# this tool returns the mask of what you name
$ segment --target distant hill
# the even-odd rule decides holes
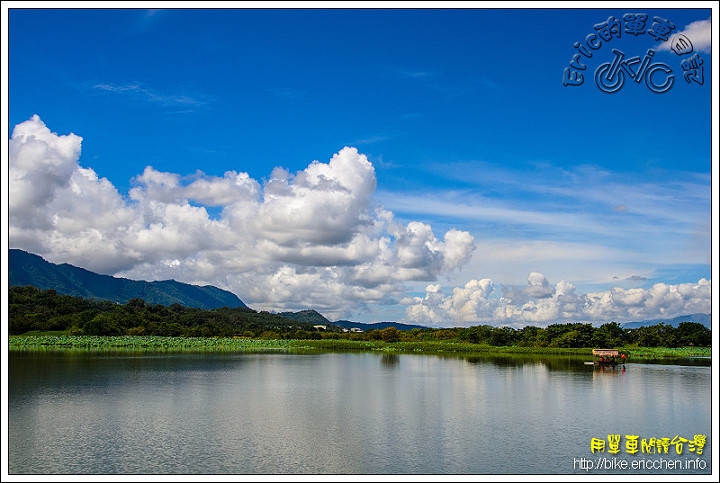
[[[198,286],[170,280],[149,282],[145,281],[137,281],[98,274],[69,264],[54,264],[37,255],[18,249],[10,249],[8,258],[9,286],[33,286],[42,290],[54,289],[58,294],[113,301],[123,304],[134,298],[141,298],[148,304],[169,306],[175,303],[188,307],[207,309],[226,307],[232,308],[247,307],[237,296],[232,293],[213,286]]]
[[[328,319],[323,316],[315,310],[304,310],[297,312],[283,312],[276,314],[278,315],[296,321],[310,323],[314,325],[327,325],[331,324]]]
[[[364,331],[373,330],[381,330],[392,326],[399,330],[424,329],[429,329],[425,326],[405,324],[396,322],[361,323],[344,320],[340,320],[338,321],[332,322],[333,325],[347,329],[354,328],[359,328]]]
[[[188,307],[211,309],[224,307],[235,308],[248,308],[235,294],[210,285],[198,286],[170,280],[149,282],[145,281],[137,281],[98,274],[69,264],[53,264],[34,254],[18,249],[10,249],[8,258],[9,286],[22,286],[29,285],[44,290],[52,289],[62,295],[113,301],[123,304],[134,298],[140,298],[149,304],[169,306],[175,303]],[[306,322],[315,325],[333,325],[345,329],[358,328],[364,331],[379,330],[392,326],[400,330],[429,329],[425,326],[390,322],[364,323],[341,320],[331,322],[315,310],[304,310],[297,312],[282,312],[277,315],[300,322]],[[668,319],[656,319],[619,324],[624,330],[664,323],[676,327],[682,322],[696,322],[712,330],[711,314],[691,314]]]
[[[345,329],[358,328],[364,331],[375,330],[381,330],[386,328],[392,326],[399,330],[422,329],[427,329],[427,327],[416,325],[412,325],[395,322],[364,323],[342,320],[331,322],[321,314],[314,310],[304,310],[297,312],[283,312],[276,314],[283,317],[291,319],[296,321],[312,323],[314,325],[331,325]]]
[[[680,316],[670,319],[657,319],[625,323],[619,325],[624,329],[631,329],[646,326],[654,325],[662,322],[677,328],[680,322],[694,322],[702,324],[708,329],[712,329],[711,324],[711,314],[692,314],[690,315]],[[346,320],[340,320],[331,323],[334,325],[346,329],[355,328],[359,328],[364,331],[373,330],[381,330],[388,327],[393,326],[399,330],[424,329],[430,328],[426,326],[399,323],[397,322],[383,322],[367,324],[367,323],[354,322]]]
[[[703,314],[700,313],[696,314],[692,314],[680,316],[669,319],[656,319],[620,324],[623,329],[630,329],[659,324],[661,322],[677,328],[681,322],[691,322],[700,323],[710,330],[712,323],[711,314]]]

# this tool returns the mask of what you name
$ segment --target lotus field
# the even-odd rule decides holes
[[[592,349],[585,348],[522,347],[514,346],[493,346],[453,341],[388,342],[380,340],[371,341],[338,339],[309,340],[295,339],[270,339],[235,337],[182,337],[160,336],[25,335],[9,337],[9,351],[87,352],[143,352],[188,353],[207,352],[308,351],[377,351],[399,353],[454,354],[554,355],[592,357]],[[683,347],[671,348],[630,346],[617,348],[628,355],[628,362],[664,361],[687,358],[711,358],[711,347]]]
[[[82,336],[62,335],[52,336],[45,335],[41,336],[14,336],[9,338],[9,350],[37,350],[56,351],[61,350],[80,351],[137,351],[160,352],[231,352],[249,350],[287,349],[290,345],[290,340],[273,340],[238,338],[190,337],[140,336]]]

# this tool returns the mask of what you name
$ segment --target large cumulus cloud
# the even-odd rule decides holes
[[[236,293],[249,305],[258,310],[292,310],[312,307],[331,318],[344,316],[347,309],[374,303],[384,303],[402,295],[404,281],[432,281],[466,263],[474,249],[474,239],[468,232],[452,229],[439,238],[428,224],[417,222],[402,224],[373,201],[376,185],[375,170],[366,157],[350,146],[337,153],[326,163],[314,160],[306,169],[294,174],[277,167],[263,185],[240,171],[228,171],[221,177],[208,176],[198,171],[189,180],[175,173],[161,172],[149,166],[133,180],[135,184],[126,197],[121,195],[107,179],[100,179],[92,169],[79,165],[82,138],[74,134],[62,135],[52,132],[37,115],[15,127],[9,143],[10,246],[25,249],[56,263],[69,263],[102,273],[147,280],[172,279],[199,284],[212,284]],[[219,216],[210,216],[208,208],[219,209]]]
[[[657,283],[647,289],[638,288],[626,289],[616,287],[606,291],[578,294],[575,287],[567,281],[561,281],[553,286],[541,272],[530,272],[526,287],[504,287],[502,296],[494,296],[495,288],[491,279],[471,280],[461,288],[454,288],[451,294],[445,295],[440,284],[430,284],[426,288],[424,297],[405,298],[401,302],[406,306],[406,319],[428,326],[468,326],[485,324],[521,327],[528,325],[545,326],[552,323],[581,322],[600,324],[613,321],[646,320],[697,313],[711,313],[711,282],[703,278],[697,282],[674,285]]]
[[[55,263],[69,263],[101,273],[146,280],[172,279],[195,284],[210,284],[232,291],[255,310],[296,310],[314,308],[332,320],[346,318],[369,306],[406,306],[403,322],[445,327],[484,324],[522,326],[568,321],[606,322],[650,319],[711,311],[711,282],[702,278],[696,283],[672,285],[661,283],[645,288],[619,288],[582,294],[569,281],[550,283],[542,272],[529,272],[526,286],[497,286],[491,279],[478,277],[445,291],[438,282],[467,265],[477,246],[470,232],[452,228],[440,236],[424,221],[401,222],[375,201],[376,179],[373,164],[353,147],[344,147],[326,162],[314,161],[296,174],[277,167],[262,184],[242,171],[229,170],[222,176],[209,176],[199,171],[190,176],[158,171],[149,165],[133,179],[134,186],[125,197],[107,179],[99,178],[93,169],[79,165],[83,138],[73,134],[60,135],[51,131],[37,115],[15,127],[9,142],[9,245],[36,253]],[[513,247],[505,245],[483,253],[501,261]],[[417,284],[427,285],[423,296],[409,297],[406,291]],[[526,262],[530,252],[521,251]]]

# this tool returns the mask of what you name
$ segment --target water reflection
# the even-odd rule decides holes
[[[157,356],[11,353],[9,359],[9,469],[12,474],[469,474],[585,474],[573,466],[573,458],[589,457],[589,439],[617,433],[654,437],[708,435],[706,474],[710,472],[711,370],[705,367],[628,364],[627,370],[584,366],[584,358],[476,355],[471,357],[358,352],[298,354],[162,354]]]
[[[390,367],[398,365],[400,361],[400,356],[396,354],[382,354],[381,359],[381,363],[385,366],[390,366]]]
[[[516,354],[509,354],[505,355],[476,355],[464,357],[466,361],[472,364],[490,364],[504,368],[521,368],[527,365],[540,365],[551,371],[587,372],[588,368],[584,363],[587,357],[581,356],[549,356]]]
[[[13,352],[8,362],[10,383],[9,395],[20,388],[31,391],[46,387],[62,387],[64,391],[81,391],[130,382],[138,378],[154,377],[163,380],[174,378],[179,374],[185,374],[235,370],[247,360],[231,355],[218,355],[186,354],[181,357],[175,357],[165,354],[154,354],[125,352],[98,354],[79,352],[29,352]]]
[[[545,367],[550,371],[586,372],[601,368],[585,364],[585,362],[591,360],[593,356],[585,356],[571,355],[567,356],[524,354],[475,354],[471,355],[459,355],[455,356],[463,359],[472,364],[488,363],[499,367],[512,368],[520,368],[527,365],[534,365],[539,364]],[[619,370],[635,364],[645,364],[711,367],[711,358],[701,357],[687,357],[683,358],[670,358],[664,361],[649,361],[639,360],[635,362],[631,361],[625,364],[618,364],[614,367],[605,365],[602,369],[613,370]],[[454,357],[452,356],[440,356],[444,357]]]
[[[627,366],[623,365],[619,365],[615,366],[603,366],[591,367],[593,370],[593,374],[605,375],[620,375],[625,374],[626,370],[627,370]]]

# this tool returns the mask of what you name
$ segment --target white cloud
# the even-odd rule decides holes
[[[255,215],[253,224],[256,231],[281,246],[303,247],[308,244],[333,245],[350,243],[355,235],[364,231],[363,226],[371,222],[369,208],[376,181],[372,164],[354,148],[346,148],[334,155],[328,164],[315,161],[303,171],[294,176],[281,169],[274,170],[264,192],[264,198]]]
[[[478,241],[467,231],[450,228],[440,238],[425,221],[400,222],[392,211],[377,205],[375,169],[368,159],[354,148],[344,147],[326,163],[314,161],[296,174],[277,167],[263,184],[253,179],[247,173],[229,170],[221,178],[198,172],[188,178],[148,167],[136,177],[128,196],[124,198],[108,180],[79,165],[82,137],[52,133],[36,115],[15,127],[9,143],[9,245],[36,253],[55,263],[69,263],[102,273],[144,280],[172,279],[195,284],[211,284],[231,291],[256,310],[295,310],[314,308],[333,321],[377,305],[405,305],[405,322],[439,326],[483,324],[542,325],[562,320],[598,322],[621,321],[710,312],[711,281],[673,285],[658,283],[648,288],[620,287],[580,294],[567,279],[552,285],[541,270],[550,262],[575,267],[578,281],[595,258],[614,262],[602,263],[604,280],[613,281],[623,274],[619,254],[651,253],[647,246],[661,242],[669,257],[672,233],[651,223],[632,225],[647,232],[641,253],[624,246],[613,247],[576,242],[484,238]],[[410,213],[426,210],[447,214],[465,210],[465,219],[524,223],[563,233],[590,229],[595,235],[612,234],[611,225],[621,226],[626,215],[688,229],[708,223],[694,220],[703,211],[686,209],[684,226],[678,217],[679,210],[707,203],[707,194],[682,184],[671,190],[646,185],[643,193],[618,196],[623,187],[606,185],[605,192],[590,183],[570,205],[605,204],[604,214],[586,220],[570,213],[554,214],[550,207],[537,206],[536,213],[496,203],[485,207],[481,200],[466,197],[460,202],[430,197],[387,198]],[[509,281],[529,264],[537,268],[529,273],[525,287],[475,276],[501,266],[514,272]],[[440,284],[452,275],[470,280],[445,294]],[[423,297],[407,296],[410,285],[425,284]],[[207,208],[220,208],[219,215],[211,217]],[[634,269],[625,278],[646,274]],[[617,213],[618,199],[627,207]],[[546,183],[544,190],[557,189]]]
[[[80,155],[82,138],[74,134],[59,136],[48,129],[38,116],[33,116],[30,120],[15,127],[12,136],[13,141],[9,145],[9,154],[11,161],[9,165],[9,210],[12,225],[26,228],[33,227],[51,227],[51,219],[42,207],[55,197],[57,192],[68,187],[73,174],[78,167],[77,162]]]
[[[542,298],[547,297],[553,294],[554,290],[550,285],[548,281],[542,273],[536,272],[531,272],[528,277],[528,286],[523,289],[523,292],[530,297],[537,298]]]
[[[185,108],[192,108],[202,106],[208,104],[211,100],[209,96],[194,92],[186,92],[180,91],[169,93],[158,91],[148,87],[140,82],[129,82],[121,84],[105,83],[100,82],[91,85],[87,84],[83,85],[84,88],[89,88],[91,93],[115,96],[159,105],[164,107]]]
[[[658,46],[657,50],[671,50],[672,35],[685,35],[691,41],[694,51],[710,54],[712,45],[711,36],[711,19],[693,22],[682,29],[677,28],[671,32],[669,40],[662,43]]]
[[[82,139],[74,135],[61,136],[50,131],[37,116],[15,127],[10,143],[10,245],[36,253],[55,263],[69,263],[102,273],[147,280],[170,279],[199,284],[210,284],[233,291],[247,304],[258,310],[297,310],[311,307],[338,318],[351,309],[402,296],[402,283],[410,280],[431,281],[467,262],[474,248],[472,235],[452,228],[439,239],[428,224],[418,222],[398,223],[392,213],[375,205],[373,200],[376,184],[374,167],[356,148],[345,147],[326,163],[315,161],[294,175],[281,168],[275,169],[264,186],[243,172],[229,171],[222,177],[207,176],[200,171],[189,179],[149,167],[137,176],[127,198],[122,197],[107,179],[99,179],[93,170],[78,166]],[[221,207],[220,217],[211,218],[206,207]]]
[[[697,313],[711,313],[711,282],[703,278],[695,284],[670,285],[659,282],[648,289],[635,288],[626,290],[618,287],[605,291],[582,294],[576,294],[574,285],[562,280],[553,287],[542,273],[533,272],[528,275],[528,284],[525,288],[511,287],[504,288],[502,297],[493,297],[494,282],[490,279],[470,280],[463,288],[454,288],[451,295],[444,296],[440,285],[428,285],[425,297],[405,298],[402,302],[406,306],[406,321],[431,326],[469,326],[481,324],[506,325],[521,327],[528,325],[543,326],[554,323],[571,322],[582,322],[600,324],[613,321],[622,322],[669,317]]]
[[[532,271],[545,273],[556,279],[570,280],[585,292],[617,285],[626,288],[646,286],[652,281],[659,281],[658,274],[681,267],[710,265],[712,190],[710,176],[703,173],[680,172],[656,174],[649,172],[640,179],[636,174],[609,171],[582,165],[566,169],[545,165],[536,170],[513,170],[483,162],[443,164],[444,172],[435,175],[448,177],[464,189],[452,191],[428,189],[423,192],[380,192],[385,207],[400,217],[419,219],[439,219],[457,223],[475,235],[475,249],[470,260],[449,277],[438,279],[445,286],[461,284],[470,279],[489,278],[505,291]],[[699,280],[705,273],[700,273],[685,281]]]

